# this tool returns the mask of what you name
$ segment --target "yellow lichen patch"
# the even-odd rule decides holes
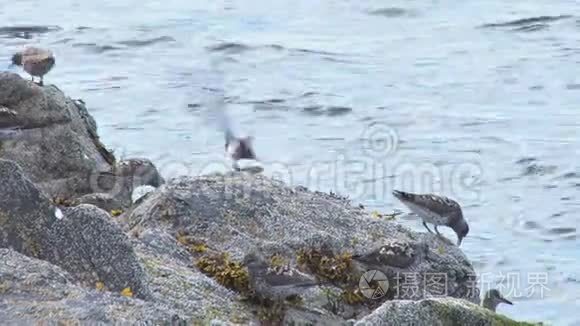
[[[370,213],[373,218],[389,220],[394,220],[399,213],[394,212],[389,214],[385,214],[379,213],[378,211],[374,211]]]
[[[95,283],[95,289],[98,291],[103,291],[105,288],[105,284],[103,282],[99,281]]]
[[[232,261],[226,253],[220,254],[209,254],[204,256],[197,260],[196,265],[203,273],[215,279],[219,283],[224,286],[242,293],[249,293],[249,275],[247,269],[240,263]]]
[[[445,254],[445,250],[444,246],[440,245],[439,245],[437,249],[437,252],[441,255]]]
[[[112,210],[111,210],[110,214],[114,217],[116,217],[122,214],[123,212],[122,210],[118,209],[114,209]]]
[[[2,281],[4,282],[0,282],[0,294],[4,293],[8,291],[10,287],[10,283],[7,281]]]
[[[181,245],[185,246],[190,253],[203,253],[207,251],[207,245],[202,241],[194,239],[194,238],[185,231],[178,231],[177,236],[176,234],[176,239]]]
[[[177,235],[176,236],[176,240],[181,244],[186,246],[189,245],[190,241],[190,237],[187,232],[183,231],[178,231]]]
[[[266,305],[261,305],[258,310],[257,316],[260,321],[265,325],[282,325],[283,320],[286,313],[286,307],[281,303],[277,302]]]
[[[297,260],[299,265],[305,266],[307,268],[312,272],[324,280],[336,283],[348,283],[353,280],[353,276],[351,272],[352,266],[352,255],[347,252],[335,255],[331,253],[324,253],[318,250],[310,249],[303,249],[298,252]]]
[[[62,206],[69,207],[74,206],[76,205],[76,201],[74,199],[70,199],[58,196],[56,196],[51,199],[51,201],[52,203],[57,206]]]
[[[203,243],[196,243],[198,244],[194,244],[190,245],[189,250],[198,253],[203,253],[207,251],[207,246]]]
[[[350,305],[356,305],[365,302],[365,298],[361,292],[359,288],[351,288],[349,289],[345,289],[341,294],[341,299],[346,303]]]
[[[287,265],[287,261],[284,257],[279,254],[275,254],[270,257],[270,267],[275,268],[279,268],[283,267]]]
[[[122,295],[126,297],[132,297],[133,295],[133,293],[130,287],[127,287],[123,289],[120,293]]]

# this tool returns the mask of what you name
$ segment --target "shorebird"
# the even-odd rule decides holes
[[[237,137],[234,133],[230,121],[225,111],[225,99],[222,93],[219,97],[214,105],[219,122],[225,137],[225,148],[226,158],[231,161],[233,170],[237,171],[241,170],[238,163],[241,159],[254,160],[258,160],[253,147],[253,136]]]
[[[315,278],[301,272],[294,268],[292,268],[288,265],[273,267],[259,254],[255,252],[250,252],[244,257],[243,264],[247,267],[250,278],[250,287],[259,295],[270,300],[280,301],[290,297],[294,297],[303,293],[309,288],[320,285]]]
[[[23,67],[24,71],[31,75],[31,79],[34,83],[34,77],[40,77],[39,85],[43,86],[43,76],[47,74],[51,70],[55,63],[55,58],[52,52],[48,50],[35,47],[27,47],[22,51],[15,53],[12,57],[12,64]]]
[[[482,301],[482,306],[485,308],[495,312],[496,311],[496,307],[501,303],[505,303],[510,305],[514,304],[510,301],[504,298],[497,289],[490,289],[485,295]]]
[[[438,236],[442,236],[436,228],[441,225],[451,227],[458,237],[457,246],[460,246],[463,239],[469,232],[469,226],[463,216],[462,210],[459,204],[455,201],[446,197],[432,194],[415,194],[394,190],[393,195],[409,208],[413,212],[422,218],[424,227],[431,233],[433,233],[426,223],[432,223]]]

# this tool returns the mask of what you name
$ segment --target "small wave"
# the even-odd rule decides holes
[[[518,27],[518,28],[513,29],[513,31],[520,32],[532,32],[544,30],[549,28],[549,25],[547,24],[533,24],[531,25]]]
[[[548,228],[548,233],[558,235],[566,235],[575,234],[576,232],[576,228],[572,227],[554,227],[549,229]]]
[[[307,92],[306,92],[299,96],[303,98],[313,96],[320,94],[319,93],[311,91]]]
[[[61,30],[60,26],[8,26],[6,27],[0,27],[0,36],[2,36],[5,38],[31,39],[36,35],[44,34],[47,33]]]
[[[214,52],[226,52],[232,54],[236,54],[251,50],[251,47],[242,43],[232,42],[225,42],[217,44],[206,47],[211,51]]]
[[[338,53],[328,52],[330,51],[317,50],[301,48],[294,48],[296,49],[291,49],[291,51],[302,53],[314,54],[323,55],[339,55]]]
[[[568,84],[566,85],[566,89],[571,90],[580,90],[580,84],[576,83],[571,83],[573,84]]]
[[[576,172],[567,172],[562,175],[557,177],[556,179],[576,179],[580,178],[580,173]]]
[[[256,105],[265,104],[280,104],[286,102],[286,100],[279,98],[274,98],[270,99],[262,100],[257,100],[243,101],[238,104],[252,104]]]
[[[572,15],[561,15],[557,16],[543,16],[527,18],[519,19],[511,21],[505,22],[484,24],[479,27],[483,28],[487,28],[508,27],[523,27],[536,25],[543,24],[560,20],[567,19],[572,17]]]
[[[344,115],[352,112],[354,110],[353,109],[349,107],[337,106],[331,106],[326,109],[328,117],[329,116],[335,116]]]
[[[85,48],[90,51],[98,54],[110,51],[118,50],[122,49],[120,47],[116,47],[111,45],[99,45],[95,43],[75,43],[71,45],[74,47],[78,47]]]
[[[153,39],[139,40],[129,40],[117,42],[117,44],[126,45],[124,46],[133,47],[142,47],[151,45],[159,43],[162,43],[175,42],[175,39],[169,36],[160,36],[162,37],[151,38]]]
[[[266,47],[276,50],[280,51],[285,50],[285,47],[282,46],[277,44],[269,44],[271,45],[267,45]]]
[[[556,171],[557,167],[552,165],[551,165],[530,164],[532,165],[527,166],[522,173],[523,176],[530,176],[537,175],[541,176],[545,175],[550,174]]]
[[[408,9],[393,7],[389,7],[391,8],[383,8],[367,11],[368,14],[374,16],[392,17],[411,16],[416,16],[416,12]]]
[[[69,42],[74,40],[74,38],[65,38],[58,40],[51,43],[52,44],[65,44]]]
[[[319,105],[311,105],[309,106],[303,107],[302,110],[305,114],[306,113],[313,115],[323,115],[323,106]]]
[[[319,105],[309,105],[311,106],[306,106],[302,108],[302,112],[310,115],[317,116],[325,115],[331,117],[345,115],[350,113],[354,110],[352,108],[343,106],[327,106],[327,107]]]
[[[537,161],[537,159],[532,157],[525,157],[523,158],[522,158],[517,161],[516,160],[516,164],[523,165],[521,164],[526,164]]]

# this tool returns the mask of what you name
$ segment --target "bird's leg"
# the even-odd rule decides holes
[[[442,236],[440,232],[438,231],[437,226],[436,224],[434,227],[435,231],[438,236]]]
[[[31,75],[31,80],[34,84],[34,76]]]
[[[239,171],[241,170],[238,164],[238,161],[237,160],[233,160],[232,165],[233,170],[235,171]]]
[[[43,86],[43,76],[41,76],[40,79],[39,85],[42,86]]]
[[[428,233],[432,233],[434,232],[430,229],[425,221],[423,221],[423,224],[425,228],[430,232]]]

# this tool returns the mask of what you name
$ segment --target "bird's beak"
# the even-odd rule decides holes
[[[457,244],[458,248],[460,246],[462,242],[462,238],[458,238]]]
[[[514,304],[510,301],[502,297],[501,296],[500,300],[505,303],[511,305],[512,305]]]

